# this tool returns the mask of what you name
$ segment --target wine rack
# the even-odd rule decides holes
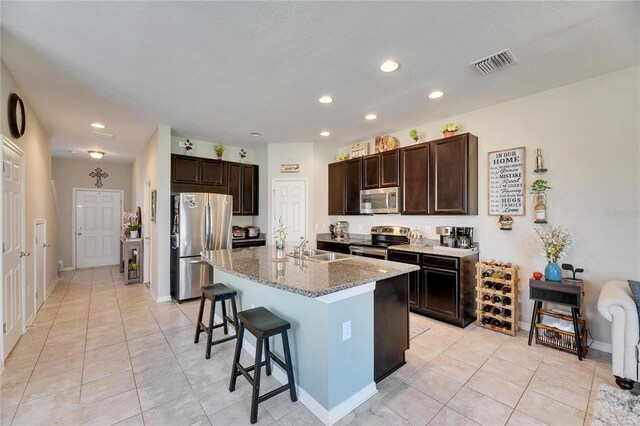
[[[518,265],[490,260],[476,263],[476,276],[477,284],[476,289],[477,317],[476,324],[481,327],[490,329],[512,336],[518,331],[518,320],[519,316],[518,303],[519,290],[518,281]]]

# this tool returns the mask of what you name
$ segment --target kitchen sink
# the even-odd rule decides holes
[[[307,250],[303,252],[303,257],[309,257],[324,254],[326,254],[331,253],[323,250],[317,250],[311,249],[313,250]]]
[[[337,253],[325,252],[326,253],[313,255],[308,257],[308,261],[323,262],[328,262],[342,260],[347,259],[351,257],[350,255]]]

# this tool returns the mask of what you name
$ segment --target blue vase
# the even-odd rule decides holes
[[[548,264],[545,269],[545,277],[546,281],[553,281],[560,282],[562,279],[562,274],[561,269],[557,263],[549,261]]]

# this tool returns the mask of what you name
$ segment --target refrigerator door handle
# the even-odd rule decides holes
[[[207,203],[205,212],[206,218],[205,231],[206,235],[205,237],[207,251],[212,249],[212,225],[211,208],[211,204]]]

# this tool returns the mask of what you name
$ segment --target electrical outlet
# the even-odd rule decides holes
[[[315,229],[316,231],[320,229],[320,225],[316,223],[315,225]]]
[[[426,234],[431,234],[431,227],[430,225],[426,225],[424,226]]]
[[[254,303],[251,303],[251,307],[252,309],[256,307]]]
[[[345,341],[351,338],[351,321],[347,321],[342,324],[343,332],[343,341]]]

